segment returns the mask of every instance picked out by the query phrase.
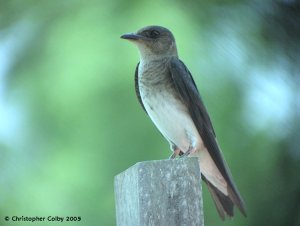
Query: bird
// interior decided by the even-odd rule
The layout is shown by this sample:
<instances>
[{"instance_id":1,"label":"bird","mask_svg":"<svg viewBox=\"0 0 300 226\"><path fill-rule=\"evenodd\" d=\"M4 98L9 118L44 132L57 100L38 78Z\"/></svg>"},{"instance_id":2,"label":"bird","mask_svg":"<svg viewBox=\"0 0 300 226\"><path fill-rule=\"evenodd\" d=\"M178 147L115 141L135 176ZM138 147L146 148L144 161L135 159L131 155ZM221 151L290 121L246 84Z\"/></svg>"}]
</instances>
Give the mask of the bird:
<instances>
[{"instance_id":1,"label":"bird","mask_svg":"<svg viewBox=\"0 0 300 226\"><path fill-rule=\"evenodd\" d=\"M161 26L146 26L133 33L127 33L121 36L122 39L129 40L137 46L140 56L140 60L136 67L134 79L136 95L142 107L163 136L169 142L172 153L170 159L187 156L192 157L198 157L202 180L206 183L213 199L217 210L222 220L233 217L234 215L234 205L238 208L242 214L246 217L246 211L244 202L235 184L216 138L216 134L213 127L208 113L192 76L185 64L179 58L174 36L170 30Z\"/></svg>"}]
</instances>

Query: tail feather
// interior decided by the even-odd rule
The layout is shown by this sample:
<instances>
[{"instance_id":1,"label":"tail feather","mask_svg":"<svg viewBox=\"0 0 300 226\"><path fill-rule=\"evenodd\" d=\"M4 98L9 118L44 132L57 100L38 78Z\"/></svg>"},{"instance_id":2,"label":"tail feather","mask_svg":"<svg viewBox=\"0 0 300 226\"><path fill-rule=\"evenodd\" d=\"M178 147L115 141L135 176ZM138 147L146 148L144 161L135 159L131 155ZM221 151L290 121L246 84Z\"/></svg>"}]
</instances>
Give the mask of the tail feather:
<instances>
[{"instance_id":1,"label":"tail feather","mask_svg":"<svg viewBox=\"0 0 300 226\"><path fill-rule=\"evenodd\" d=\"M247 217L245 206L244 202L236 187L235 186L235 185L231 179L231 186L227 186L229 187L227 188L229 196L232 201L238 208L242 214L246 217Z\"/></svg>"},{"instance_id":2,"label":"tail feather","mask_svg":"<svg viewBox=\"0 0 300 226\"><path fill-rule=\"evenodd\" d=\"M228 196L226 196L221 192L213 185L202 175L203 181L205 181L211 194L215 204L217 210L222 220L226 220L225 219L226 216L233 217L234 214L233 211L234 204L233 203Z\"/></svg>"},{"instance_id":3,"label":"tail feather","mask_svg":"<svg viewBox=\"0 0 300 226\"><path fill-rule=\"evenodd\" d=\"M234 205L236 205L240 210L243 215L246 216L246 212L244 206L244 205L241 199L235 195L232 189L228 189L229 193L228 197L225 195L206 179L204 175L202 175L203 181L205 181L211 194L218 212L222 220L225 220L226 217L233 217L234 215Z\"/></svg>"}]
</instances>

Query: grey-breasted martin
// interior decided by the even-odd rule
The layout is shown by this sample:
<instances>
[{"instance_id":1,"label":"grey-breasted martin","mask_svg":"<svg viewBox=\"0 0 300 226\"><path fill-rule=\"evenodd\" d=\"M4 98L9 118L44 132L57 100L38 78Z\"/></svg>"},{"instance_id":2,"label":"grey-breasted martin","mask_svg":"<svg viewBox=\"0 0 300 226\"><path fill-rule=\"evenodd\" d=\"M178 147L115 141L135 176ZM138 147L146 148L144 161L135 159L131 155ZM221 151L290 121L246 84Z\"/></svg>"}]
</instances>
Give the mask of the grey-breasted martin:
<instances>
[{"instance_id":1,"label":"grey-breasted martin","mask_svg":"<svg viewBox=\"0 0 300 226\"><path fill-rule=\"evenodd\" d=\"M219 146L217 142L215 133L209 116L191 74L185 65L178 57L176 45L173 34L166 28L159 26L150 26L140 29L135 33L125 34L120 37L131 41L138 47L140 55L140 61L137 65L135 72L135 88L138 99L141 105L156 126L162 134L168 141L173 152L171 158L181 155L186 155L199 157L199 162L201 169L202 178L207 184L214 201L220 217L224 220L226 216L232 217L234 215L233 208L235 204L244 216L246 216L244 203L234 183L228 167L224 159Z\"/></svg>"}]
</instances>

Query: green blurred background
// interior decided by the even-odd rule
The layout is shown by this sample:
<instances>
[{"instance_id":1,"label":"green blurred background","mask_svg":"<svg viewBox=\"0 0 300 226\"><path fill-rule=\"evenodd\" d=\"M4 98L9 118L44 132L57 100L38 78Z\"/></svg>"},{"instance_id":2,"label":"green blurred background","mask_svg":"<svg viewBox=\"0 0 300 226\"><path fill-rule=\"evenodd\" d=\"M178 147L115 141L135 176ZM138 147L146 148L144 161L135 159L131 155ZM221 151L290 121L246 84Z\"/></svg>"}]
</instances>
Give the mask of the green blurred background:
<instances>
[{"instance_id":1,"label":"green blurred background","mask_svg":"<svg viewBox=\"0 0 300 226\"><path fill-rule=\"evenodd\" d=\"M222 224L205 185L204 187L204 203L205 225L274 225L300 225L300 65L300 6L297 0L259 1L216 0L208 1L114 1L44 0L8 1L0 0L0 209L0 225L51 225L62 224L52 222L36 223L4 222L4 216L82 216L82 221L71 225L115 225L115 215L113 182L114 176L140 161L164 159L170 155L169 147L141 108L135 96L133 79L135 67L139 59L137 48L130 43L119 38L122 34L135 31L143 26L156 24L168 27L175 35L180 56L192 73L208 109L226 159L247 206L248 217L244 218L236 210L236 217Z\"/></svg>"}]
</instances>

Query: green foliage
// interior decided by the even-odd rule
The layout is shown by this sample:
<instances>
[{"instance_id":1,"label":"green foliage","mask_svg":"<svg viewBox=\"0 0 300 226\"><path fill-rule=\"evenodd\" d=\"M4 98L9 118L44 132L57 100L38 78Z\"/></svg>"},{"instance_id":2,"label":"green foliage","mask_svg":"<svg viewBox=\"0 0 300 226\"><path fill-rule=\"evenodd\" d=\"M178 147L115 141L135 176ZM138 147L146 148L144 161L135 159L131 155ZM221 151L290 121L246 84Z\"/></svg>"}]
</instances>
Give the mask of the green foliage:
<instances>
[{"instance_id":1,"label":"green foliage","mask_svg":"<svg viewBox=\"0 0 300 226\"><path fill-rule=\"evenodd\" d=\"M299 220L299 211L292 216L296 220L292 223L290 214L280 214L286 211L278 208L277 197L281 194L287 197L281 197L287 208L298 195L299 182L295 182L296 175L292 173L290 181L286 181L290 174L284 175L278 165L284 156L284 168L293 162L290 172L299 167L299 155L288 154L283 151L289 149L297 150L290 153L297 153L298 141L290 141L289 131L299 132L299 127L293 127L299 120L298 114L293 115L288 108L285 120L289 125L280 133L273 134L274 128L282 128L282 124L273 121L265 126L257 127L254 122L264 116L253 115L252 109L267 107L258 104L249 108L249 98L253 72L257 68L259 77L268 77L267 69L261 69L266 63L275 69L278 65L284 67L284 55L281 65L277 63L272 49L267 46L260 32L266 25L262 15L253 7L234 1L203 3L193 3L161 1L74 1L0 1L0 140L1 160L0 183L1 215L0 225L5 225L2 216L81 216L82 220L75 225L115 225L113 177L139 161L167 158L170 154L168 145L138 104L134 91L133 76L138 57L137 49L129 43L118 38L122 33L134 31L145 25L158 24L170 28L176 36L180 56L191 70L211 116L219 141L237 184L247 204L249 217L245 219L238 214L232 221L227 221L223 225L268 225L268 221L275 225L296 225ZM205 225L221 225L220 220L207 191L204 192ZM299 78L286 76L284 79L293 81ZM36 225L56 225L50 222ZM250 18L237 19L246 15ZM278 221L271 221L274 215Z\"/></svg>"}]
</instances>

